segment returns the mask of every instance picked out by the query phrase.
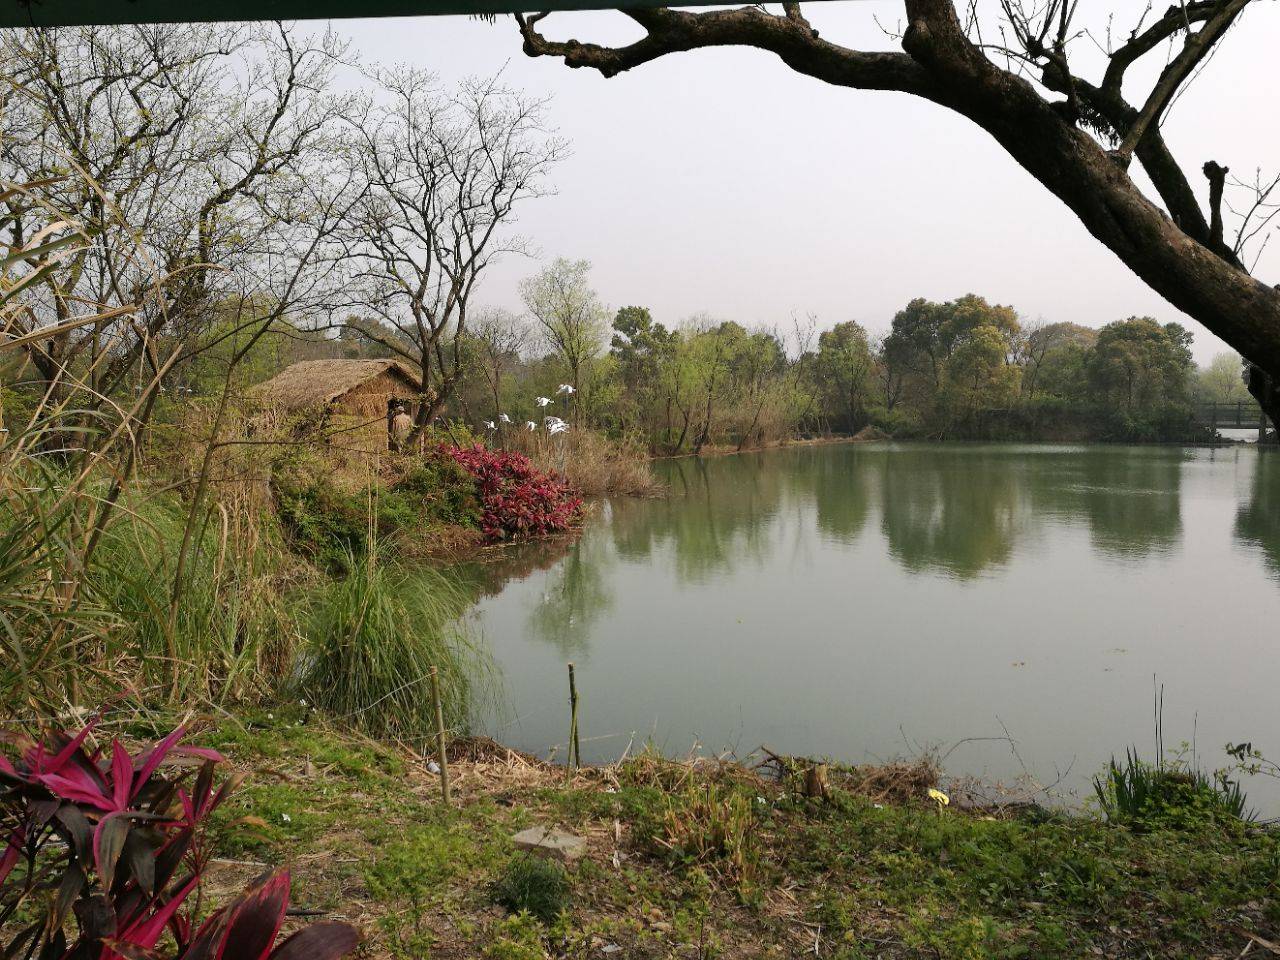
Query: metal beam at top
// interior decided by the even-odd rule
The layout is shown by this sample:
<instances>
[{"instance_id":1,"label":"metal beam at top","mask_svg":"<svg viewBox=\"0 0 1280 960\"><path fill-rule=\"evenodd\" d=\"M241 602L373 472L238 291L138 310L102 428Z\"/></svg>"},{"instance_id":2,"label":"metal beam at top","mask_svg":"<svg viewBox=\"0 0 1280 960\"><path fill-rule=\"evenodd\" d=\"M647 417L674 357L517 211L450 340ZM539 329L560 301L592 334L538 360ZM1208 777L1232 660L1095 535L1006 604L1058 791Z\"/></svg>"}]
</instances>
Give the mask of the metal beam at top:
<instances>
[{"instance_id":1,"label":"metal beam at top","mask_svg":"<svg viewBox=\"0 0 1280 960\"><path fill-rule=\"evenodd\" d=\"M465 0L293 0L0 0L0 27L21 27L199 22L330 19L452 15L503 14L522 12L589 10L630 7L741 5L744 0L699 0L698 4L652 0Z\"/></svg>"}]
</instances>

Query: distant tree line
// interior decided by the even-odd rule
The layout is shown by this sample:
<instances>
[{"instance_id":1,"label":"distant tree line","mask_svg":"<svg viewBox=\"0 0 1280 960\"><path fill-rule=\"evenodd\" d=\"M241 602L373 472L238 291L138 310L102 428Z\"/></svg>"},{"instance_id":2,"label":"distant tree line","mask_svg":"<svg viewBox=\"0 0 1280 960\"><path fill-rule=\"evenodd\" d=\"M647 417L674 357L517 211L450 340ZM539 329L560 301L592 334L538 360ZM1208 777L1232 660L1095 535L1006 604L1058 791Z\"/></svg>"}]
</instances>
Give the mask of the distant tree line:
<instances>
[{"instance_id":1,"label":"distant tree line","mask_svg":"<svg viewBox=\"0 0 1280 960\"><path fill-rule=\"evenodd\" d=\"M815 321L795 323L791 329L755 328L700 313L668 327L643 306L625 306L610 314L589 283L588 262L557 260L523 285L528 316L491 310L472 327L470 374L463 379L452 411L475 423L538 420L537 396L555 397L557 415L642 442L654 453L700 452L709 446L741 449L800 434L854 433L871 426L904 438L1181 440L1191 437L1194 402L1248 400L1239 357L1226 353L1198 372L1191 356L1192 333L1180 325L1134 316L1095 328L1069 322L1027 324L1014 309L971 294L943 304L915 298L896 314L887 335L874 339L858 322L846 321L817 333ZM574 388L557 395L560 383Z\"/></svg>"}]
</instances>

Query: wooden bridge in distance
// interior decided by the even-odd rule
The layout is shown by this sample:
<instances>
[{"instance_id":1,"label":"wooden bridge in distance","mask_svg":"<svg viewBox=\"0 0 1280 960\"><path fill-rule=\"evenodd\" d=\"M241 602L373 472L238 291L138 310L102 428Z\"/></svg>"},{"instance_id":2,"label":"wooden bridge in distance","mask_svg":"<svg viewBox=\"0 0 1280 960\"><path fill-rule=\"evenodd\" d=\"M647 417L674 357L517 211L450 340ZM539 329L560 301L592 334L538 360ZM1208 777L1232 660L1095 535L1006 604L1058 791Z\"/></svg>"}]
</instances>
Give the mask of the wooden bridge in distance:
<instances>
[{"instance_id":1,"label":"wooden bridge in distance","mask_svg":"<svg viewBox=\"0 0 1280 960\"><path fill-rule=\"evenodd\" d=\"M1233 429L1258 429L1260 440L1264 438L1268 425L1267 418L1257 403L1252 401L1240 401L1223 403L1202 403L1194 405L1193 420L1196 425L1207 427L1212 430Z\"/></svg>"}]
</instances>

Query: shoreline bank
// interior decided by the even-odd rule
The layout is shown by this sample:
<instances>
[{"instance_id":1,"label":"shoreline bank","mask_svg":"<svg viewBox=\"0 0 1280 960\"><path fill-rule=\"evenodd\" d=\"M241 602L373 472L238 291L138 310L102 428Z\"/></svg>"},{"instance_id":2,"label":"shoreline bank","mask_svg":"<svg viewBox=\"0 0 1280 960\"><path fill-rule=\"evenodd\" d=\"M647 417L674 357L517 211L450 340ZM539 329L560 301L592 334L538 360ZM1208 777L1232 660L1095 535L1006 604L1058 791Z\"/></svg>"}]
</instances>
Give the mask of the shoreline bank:
<instances>
[{"instance_id":1,"label":"shoreline bank","mask_svg":"<svg viewBox=\"0 0 1280 960\"><path fill-rule=\"evenodd\" d=\"M321 914L353 920L367 932L369 957L514 958L792 957L808 954L841 958L1237 956L1256 937L1270 941L1279 920L1271 865L1280 853L1275 835L1250 826L1206 821L1138 829L1032 807L1011 811L966 811L928 796L930 773L906 767L877 779L872 768L828 771L826 797L805 796L804 778L789 770L776 777L726 760L666 760L645 754L612 765L568 771L485 740L455 740L449 751L453 803L446 808L422 756L336 731L314 715L284 710L201 736L251 778L226 812L220 878L229 889L265 866L293 863L298 903ZM585 842L585 853L545 868L512 838L531 827L555 830ZM525 899L509 898L514 880L524 880ZM262 825L233 826L246 816L259 817Z\"/></svg>"}]
</instances>

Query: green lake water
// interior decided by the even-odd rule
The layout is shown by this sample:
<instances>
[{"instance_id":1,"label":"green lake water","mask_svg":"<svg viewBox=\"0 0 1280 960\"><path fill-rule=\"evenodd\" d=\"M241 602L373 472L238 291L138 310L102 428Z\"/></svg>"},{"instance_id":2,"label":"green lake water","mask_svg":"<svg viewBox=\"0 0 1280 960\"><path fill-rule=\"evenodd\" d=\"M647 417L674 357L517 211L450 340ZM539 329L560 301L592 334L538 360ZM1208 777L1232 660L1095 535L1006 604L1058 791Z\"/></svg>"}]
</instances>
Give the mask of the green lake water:
<instances>
[{"instance_id":1,"label":"green lake water","mask_svg":"<svg viewBox=\"0 0 1280 960\"><path fill-rule=\"evenodd\" d=\"M650 741L667 753L773 750L860 762L933 749L946 755L946 771L1011 782L1029 774L1070 802L1088 795L1090 776L1130 744L1153 753L1153 677L1164 687L1165 751L1194 740L1201 766L1222 766L1224 743L1248 740L1280 760L1279 660L1273 625L1280 621L1280 453L1245 447L1198 449L1112 446L841 444L657 464L671 494L655 501L616 500L599 505L575 544L524 547L489 572L489 591L473 614L502 671L501 707L486 723L507 744L544 755L565 742L568 724L566 662L577 664L584 759L604 761ZM1280 813L1280 784L1256 779L1248 784L1254 806Z\"/></svg>"}]
</instances>

